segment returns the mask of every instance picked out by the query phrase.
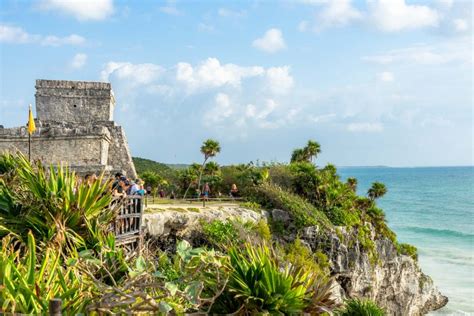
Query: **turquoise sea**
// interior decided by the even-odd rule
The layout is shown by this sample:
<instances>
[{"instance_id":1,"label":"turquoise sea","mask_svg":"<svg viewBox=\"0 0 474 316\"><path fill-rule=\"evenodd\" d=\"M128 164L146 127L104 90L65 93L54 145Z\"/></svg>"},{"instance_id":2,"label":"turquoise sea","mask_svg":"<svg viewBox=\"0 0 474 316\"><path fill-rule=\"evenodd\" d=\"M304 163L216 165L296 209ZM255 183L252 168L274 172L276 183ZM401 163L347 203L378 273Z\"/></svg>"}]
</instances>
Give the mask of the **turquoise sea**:
<instances>
[{"instance_id":1,"label":"turquoise sea","mask_svg":"<svg viewBox=\"0 0 474 316\"><path fill-rule=\"evenodd\" d=\"M432 278L443 294L449 297L449 302L446 307L431 315L474 315L474 167L438 167L416 168L360 167L339 168L339 173L342 179L352 176L358 178L358 192L363 195L374 181L379 181L385 183L389 191L378 203L385 211L389 225L397 234L399 241L415 245L419 251L419 262L423 271Z\"/></svg>"}]
</instances>

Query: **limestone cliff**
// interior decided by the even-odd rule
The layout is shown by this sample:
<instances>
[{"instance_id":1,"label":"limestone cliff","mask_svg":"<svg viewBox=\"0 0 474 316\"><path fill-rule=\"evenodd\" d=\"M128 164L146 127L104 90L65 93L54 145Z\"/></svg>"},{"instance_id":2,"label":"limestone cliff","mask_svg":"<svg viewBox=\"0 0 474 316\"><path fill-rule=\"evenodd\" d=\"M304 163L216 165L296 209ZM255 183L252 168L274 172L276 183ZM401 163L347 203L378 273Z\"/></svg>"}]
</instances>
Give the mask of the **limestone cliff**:
<instances>
[{"instance_id":1,"label":"limestone cliff","mask_svg":"<svg viewBox=\"0 0 474 316\"><path fill-rule=\"evenodd\" d=\"M416 261L408 256L399 254L394 244L388 239L376 239L375 234L370 237L375 247L376 259L361 245L357 238L357 232L354 228L348 230L341 228L331 231L320 229L316 226L304 228L301 232L290 232L278 238L280 242L289 242L293 240L299 235L303 243L314 251L320 249L329 257L331 273L337 283L334 290L341 300L348 297L364 297L371 298L386 309L389 315L422 315L445 306L448 299L440 293L429 276L424 275ZM198 208L181 209L177 210L162 208L152 214L145 214L144 220L145 230L165 248L172 246L176 239L184 238L195 244L201 243L198 239L201 221L224 220L235 218L243 220L257 221L261 219L284 220L291 221L290 216L281 210L274 210L270 212L257 212L237 206L227 206L202 209Z\"/></svg>"}]
</instances>

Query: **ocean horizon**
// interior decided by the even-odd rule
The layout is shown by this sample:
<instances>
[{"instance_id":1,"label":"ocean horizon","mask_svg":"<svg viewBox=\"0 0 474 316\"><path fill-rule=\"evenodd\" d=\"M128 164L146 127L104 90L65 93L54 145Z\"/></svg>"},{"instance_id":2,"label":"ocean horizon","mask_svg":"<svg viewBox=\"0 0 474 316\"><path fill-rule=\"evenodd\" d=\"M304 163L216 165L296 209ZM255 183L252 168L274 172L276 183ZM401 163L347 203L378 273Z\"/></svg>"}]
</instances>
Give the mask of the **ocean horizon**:
<instances>
[{"instance_id":1,"label":"ocean horizon","mask_svg":"<svg viewBox=\"0 0 474 316\"><path fill-rule=\"evenodd\" d=\"M396 232L399 241L415 245L418 249L420 266L424 273L430 276L443 294L450 298L447 306L429 315L474 315L474 252L473 248L474 242L473 222L474 218L474 166L449 166L447 167L339 167L339 173L342 179L353 177L358 178L358 194L365 194L371 183L377 181L385 183L388 189L387 194L377 202L384 209L389 227Z\"/></svg>"}]
</instances>

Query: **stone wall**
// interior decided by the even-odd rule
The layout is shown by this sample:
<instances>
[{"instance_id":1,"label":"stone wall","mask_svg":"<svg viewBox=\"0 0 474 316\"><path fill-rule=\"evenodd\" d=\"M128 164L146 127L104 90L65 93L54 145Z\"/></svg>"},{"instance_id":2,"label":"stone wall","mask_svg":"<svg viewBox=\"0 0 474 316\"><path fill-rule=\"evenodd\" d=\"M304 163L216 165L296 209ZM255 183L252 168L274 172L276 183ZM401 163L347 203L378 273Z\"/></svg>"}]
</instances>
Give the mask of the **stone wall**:
<instances>
[{"instance_id":1,"label":"stone wall","mask_svg":"<svg viewBox=\"0 0 474 316\"><path fill-rule=\"evenodd\" d=\"M48 80L36 80L36 108L37 112L36 125L37 129L32 138L31 154L33 159L39 159L45 164L66 164L81 173L101 172L105 170L109 172L124 172L129 178L136 178L137 176L123 128L115 124L113 120L113 113L115 102L110 83ZM25 127L6 128L0 127L0 153L6 151L20 151L28 156L28 135Z\"/></svg>"},{"instance_id":2,"label":"stone wall","mask_svg":"<svg viewBox=\"0 0 474 316\"><path fill-rule=\"evenodd\" d=\"M49 121L79 123L89 124L94 122L107 121L113 121L113 111L115 102L110 83L94 82L81 82L69 81L47 80L36 80L36 102L37 116L40 121Z\"/></svg>"},{"instance_id":3,"label":"stone wall","mask_svg":"<svg viewBox=\"0 0 474 316\"><path fill-rule=\"evenodd\" d=\"M104 135L84 135L82 136L55 136L47 137L33 136L31 144L31 158L34 160L40 160L44 164L48 165L53 164L66 164L72 167L93 166L107 166L107 155L109 148L109 139ZM0 152L8 151L12 152L21 151L23 154L28 155L28 137L20 136L14 137L0 138Z\"/></svg>"},{"instance_id":4,"label":"stone wall","mask_svg":"<svg viewBox=\"0 0 474 316\"><path fill-rule=\"evenodd\" d=\"M123 170L127 175L129 177L134 179L138 177L133 163L129 162L133 160L129 149L124 129L120 126L114 126L109 129L111 136L112 140L109 149L108 164L112 166L123 166Z\"/></svg>"}]
</instances>

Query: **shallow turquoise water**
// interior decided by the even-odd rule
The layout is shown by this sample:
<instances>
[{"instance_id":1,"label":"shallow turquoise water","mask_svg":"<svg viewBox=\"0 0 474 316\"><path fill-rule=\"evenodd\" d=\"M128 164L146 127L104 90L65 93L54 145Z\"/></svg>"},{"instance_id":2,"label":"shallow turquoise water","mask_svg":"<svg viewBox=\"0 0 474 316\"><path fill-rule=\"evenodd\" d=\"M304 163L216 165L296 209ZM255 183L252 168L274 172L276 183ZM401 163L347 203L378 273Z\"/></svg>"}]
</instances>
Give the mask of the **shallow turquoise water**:
<instances>
[{"instance_id":1,"label":"shallow turquoise water","mask_svg":"<svg viewBox=\"0 0 474 316\"><path fill-rule=\"evenodd\" d=\"M448 296L450 301L447 306L432 315L474 315L474 167L400 168L371 167L367 168L339 168L339 173L342 179L352 176L358 178L358 192L363 195L374 181L379 181L385 183L389 192L379 201L379 205L385 210L389 225L397 234L399 240L417 246L419 253L419 262L424 272L431 276L444 295Z\"/></svg>"}]
</instances>

